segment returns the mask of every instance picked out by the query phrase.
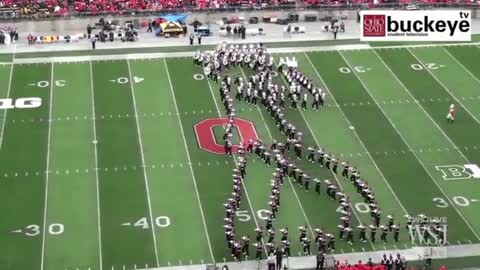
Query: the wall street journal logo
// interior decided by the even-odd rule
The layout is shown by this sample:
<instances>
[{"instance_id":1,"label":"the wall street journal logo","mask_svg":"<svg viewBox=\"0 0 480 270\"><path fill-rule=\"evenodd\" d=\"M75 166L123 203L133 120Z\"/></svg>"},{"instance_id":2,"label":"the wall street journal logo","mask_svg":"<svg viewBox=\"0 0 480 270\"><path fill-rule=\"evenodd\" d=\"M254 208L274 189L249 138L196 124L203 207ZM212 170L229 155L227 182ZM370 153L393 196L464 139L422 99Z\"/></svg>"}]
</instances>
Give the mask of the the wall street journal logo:
<instances>
[{"instance_id":1,"label":"the wall street journal logo","mask_svg":"<svg viewBox=\"0 0 480 270\"><path fill-rule=\"evenodd\" d=\"M467 10L417 10L413 11L403 10L366 10L360 12L361 18L360 40L365 41L471 41L471 12Z\"/></svg>"},{"instance_id":2,"label":"the wall street journal logo","mask_svg":"<svg viewBox=\"0 0 480 270\"><path fill-rule=\"evenodd\" d=\"M385 15L364 15L363 20L363 36L366 37L384 37L386 32L386 24Z\"/></svg>"},{"instance_id":3,"label":"the wall street journal logo","mask_svg":"<svg viewBox=\"0 0 480 270\"><path fill-rule=\"evenodd\" d=\"M420 246L443 246L447 244L447 230L448 232L447 217L429 217L422 215L417 216L419 217L410 217L407 226L411 243Z\"/></svg>"}]
</instances>

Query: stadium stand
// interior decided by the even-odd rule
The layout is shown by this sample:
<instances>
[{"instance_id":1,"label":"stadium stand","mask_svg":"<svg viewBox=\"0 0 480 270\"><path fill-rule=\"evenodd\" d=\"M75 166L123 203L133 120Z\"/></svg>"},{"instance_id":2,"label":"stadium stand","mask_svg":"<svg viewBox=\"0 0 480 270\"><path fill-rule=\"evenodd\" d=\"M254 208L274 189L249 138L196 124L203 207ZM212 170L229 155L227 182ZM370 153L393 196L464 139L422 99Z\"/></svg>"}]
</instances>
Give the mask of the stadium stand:
<instances>
[{"instance_id":1,"label":"stadium stand","mask_svg":"<svg viewBox=\"0 0 480 270\"><path fill-rule=\"evenodd\" d=\"M48 0L44 1L30 0L22 0L18 1L14 0L4 0L0 2L0 13L4 14L8 13L12 15L20 15L29 17L32 16L41 15L64 16L68 14L69 10L67 1L57 0Z\"/></svg>"},{"instance_id":2,"label":"stadium stand","mask_svg":"<svg viewBox=\"0 0 480 270\"><path fill-rule=\"evenodd\" d=\"M333 8L370 8L386 6L390 7L395 6L404 6L414 4L421 6L443 6L447 5L462 6L467 6L478 5L480 1L474 0L365 0L43 0L4 0L0 2L0 16L7 17L37 18L38 17L60 17L74 15L87 15L122 14L135 12L139 13L165 11L174 10L178 11L195 10L207 10L240 8L253 9L269 8L296 7Z\"/></svg>"}]
</instances>

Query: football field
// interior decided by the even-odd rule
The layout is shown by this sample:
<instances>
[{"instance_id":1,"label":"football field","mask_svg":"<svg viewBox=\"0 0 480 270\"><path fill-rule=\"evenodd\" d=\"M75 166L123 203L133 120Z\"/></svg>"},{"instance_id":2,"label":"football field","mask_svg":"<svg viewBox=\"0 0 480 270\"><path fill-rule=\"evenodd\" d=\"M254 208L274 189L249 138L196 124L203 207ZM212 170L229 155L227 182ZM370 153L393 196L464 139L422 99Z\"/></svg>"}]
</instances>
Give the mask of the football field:
<instances>
[{"instance_id":1,"label":"football field","mask_svg":"<svg viewBox=\"0 0 480 270\"><path fill-rule=\"evenodd\" d=\"M207 126L207 134L197 128L203 123L225 117L217 83L207 80L200 69L193 64L193 53L187 57L142 59L134 54L112 60L72 61L50 61L31 63L7 62L0 65L1 102L0 121L0 269L83 270L138 269L232 261L224 233L224 201L231 196L234 158L205 150L200 137L205 136L223 146L221 124ZM302 131L304 146L318 146L357 167L374 191L385 223L388 213L402 226L399 243L392 240L361 243L356 232L353 246L337 238L335 253L344 253L411 248L412 244L405 229L405 214L447 218L449 245L480 243L480 61L480 48L474 45L438 46L425 47L400 47L285 53L279 55L296 57L301 71L327 92L326 105L318 111L285 109L286 118ZM326 197L323 185L321 194L308 191L289 180L282 188L281 206L274 228L289 227L293 256L303 255L297 227L307 225L312 236L314 227L321 227L337 235L339 220L338 203ZM244 198L236 217L237 236L248 234L254 239L254 228L264 224L272 174L276 170L251 154L248 159ZM350 181L304 159L295 163L313 177L337 183L350 198L354 213L353 226L372 223L369 208ZM253 124L253 133L266 143L286 140L264 107L235 101L237 117ZM450 104L456 104L456 123L447 123L446 117ZM229 71L231 76L249 76L250 70L237 68ZM274 80L278 84L287 84L278 73ZM244 139L239 129L236 141ZM249 252L253 260L254 246Z\"/></svg>"}]
</instances>

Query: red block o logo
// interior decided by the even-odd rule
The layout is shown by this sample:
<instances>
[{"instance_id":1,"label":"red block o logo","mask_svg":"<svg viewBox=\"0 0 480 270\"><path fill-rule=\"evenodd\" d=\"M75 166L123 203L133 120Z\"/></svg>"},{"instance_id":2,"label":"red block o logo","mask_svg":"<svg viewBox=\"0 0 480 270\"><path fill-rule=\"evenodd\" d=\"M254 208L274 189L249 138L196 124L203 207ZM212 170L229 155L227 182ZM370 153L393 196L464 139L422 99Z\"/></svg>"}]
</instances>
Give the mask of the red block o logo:
<instances>
[{"instance_id":1,"label":"red block o logo","mask_svg":"<svg viewBox=\"0 0 480 270\"><path fill-rule=\"evenodd\" d=\"M228 118L209 118L202 121L194 125L194 129L199 147L203 150L213 153L218 154L224 154L225 152L224 145L217 143L214 135L213 128L217 126L226 126L228 123ZM240 140L246 145L250 139L256 141L258 138L256 130L254 124L250 121L238 118L234 118L233 126L238 130L240 136ZM239 145L232 145L232 151L235 152L238 150Z\"/></svg>"}]
</instances>

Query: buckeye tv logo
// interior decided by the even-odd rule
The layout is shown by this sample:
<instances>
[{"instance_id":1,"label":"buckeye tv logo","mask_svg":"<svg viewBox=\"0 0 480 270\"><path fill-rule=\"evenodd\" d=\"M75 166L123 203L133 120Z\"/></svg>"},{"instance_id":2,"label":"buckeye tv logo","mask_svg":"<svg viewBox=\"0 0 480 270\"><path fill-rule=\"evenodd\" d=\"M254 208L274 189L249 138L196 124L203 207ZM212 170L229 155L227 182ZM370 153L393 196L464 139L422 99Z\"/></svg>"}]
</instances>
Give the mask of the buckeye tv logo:
<instances>
[{"instance_id":1,"label":"buckeye tv logo","mask_svg":"<svg viewBox=\"0 0 480 270\"><path fill-rule=\"evenodd\" d=\"M443 41L447 42L452 41L471 41L471 11L467 10L417 10L413 11L401 10L374 10L370 11L360 11L361 21L360 37L361 41Z\"/></svg>"}]
</instances>

